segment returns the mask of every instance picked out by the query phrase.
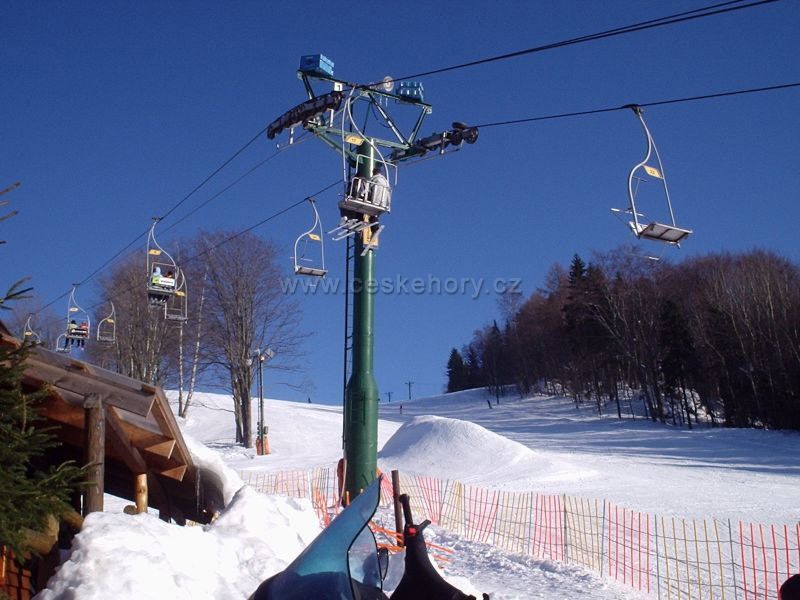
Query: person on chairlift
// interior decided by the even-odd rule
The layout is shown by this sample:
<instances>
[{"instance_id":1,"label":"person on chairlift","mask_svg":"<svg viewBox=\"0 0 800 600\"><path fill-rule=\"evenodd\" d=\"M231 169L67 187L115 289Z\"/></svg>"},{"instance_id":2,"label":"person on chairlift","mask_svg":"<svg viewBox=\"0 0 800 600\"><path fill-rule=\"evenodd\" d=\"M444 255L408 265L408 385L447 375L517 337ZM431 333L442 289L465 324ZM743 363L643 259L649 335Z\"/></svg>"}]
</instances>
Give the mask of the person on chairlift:
<instances>
[{"instance_id":1,"label":"person on chairlift","mask_svg":"<svg viewBox=\"0 0 800 600\"><path fill-rule=\"evenodd\" d=\"M153 267L153 271L151 277L151 285L160 285L162 275L161 271L160 266L157 265Z\"/></svg>"}]
</instances>

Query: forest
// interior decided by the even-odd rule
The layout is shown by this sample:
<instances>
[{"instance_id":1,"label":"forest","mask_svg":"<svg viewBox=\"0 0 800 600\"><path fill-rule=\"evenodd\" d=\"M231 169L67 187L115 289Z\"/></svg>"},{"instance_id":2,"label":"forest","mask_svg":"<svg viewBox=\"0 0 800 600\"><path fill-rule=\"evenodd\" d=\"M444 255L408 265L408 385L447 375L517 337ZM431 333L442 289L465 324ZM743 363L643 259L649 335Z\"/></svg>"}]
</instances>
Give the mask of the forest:
<instances>
[{"instance_id":1,"label":"forest","mask_svg":"<svg viewBox=\"0 0 800 600\"><path fill-rule=\"evenodd\" d=\"M699 423L719 426L800 430L800 268L795 264L769 251L755 250L744 253L714 253L673 263L648 259L628 247L593 256L588 262L576 254L567 268L557 263L549 269L544 286L525 298L520 294L505 294L500 300L501 319L476 330L463 349L452 348L447 365L447 392L485 386L494 392L497 404L507 386L515 386L519 393L564 393L579 403L591 403L600 412L633 413L638 409L655 421L691 427Z\"/></svg>"}]
</instances>

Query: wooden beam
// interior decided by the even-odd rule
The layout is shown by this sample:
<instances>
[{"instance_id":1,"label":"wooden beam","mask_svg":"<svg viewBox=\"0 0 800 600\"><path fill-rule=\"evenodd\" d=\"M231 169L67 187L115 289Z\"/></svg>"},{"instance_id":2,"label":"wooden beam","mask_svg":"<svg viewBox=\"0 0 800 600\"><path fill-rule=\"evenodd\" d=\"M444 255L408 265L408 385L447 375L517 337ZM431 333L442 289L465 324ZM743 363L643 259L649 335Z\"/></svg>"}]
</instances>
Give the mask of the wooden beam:
<instances>
[{"instance_id":1,"label":"wooden beam","mask_svg":"<svg viewBox=\"0 0 800 600\"><path fill-rule=\"evenodd\" d=\"M183 464L170 468L159 471L160 475L179 481L181 481L187 471L187 465Z\"/></svg>"},{"instance_id":2,"label":"wooden beam","mask_svg":"<svg viewBox=\"0 0 800 600\"><path fill-rule=\"evenodd\" d=\"M140 416L147 417L150 413L156 395L148 395L123 387L110 384L101 380L95 376L74 370L68 371L61 367L42 362L29 358L25 363L25 377L46 384L85 396L90 393L102 394L107 404L117 407Z\"/></svg>"},{"instance_id":3,"label":"wooden beam","mask_svg":"<svg viewBox=\"0 0 800 600\"><path fill-rule=\"evenodd\" d=\"M176 445L176 441L173 439L167 439L167 440L153 444L143 448L145 452L158 455L166 458L170 458Z\"/></svg>"},{"instance_id":4,"label":"wooden beam","mask_svg":"<svg viewBox=\"0 0 800 600\"><path fill-rule=\"evenodd\" d=\"M140 473L135 476L135 485L134 492L135 496L136 514L147 512L148 504L148 490L147 473Z\"/></svg>"},{"instance_id":5,"label":"wooden beam","mask_svg":"<svg viewBox=\"0 0 800 600\"><path fill-rule=\"evenodd\" d=\"M86 461L88 465L87 482L84 492L84 516L92 512L103 510L105 453L105 422L102 399L96 394L89 394L84 404L85 414L85 433L86 437L85 450Z\"/></svg>"},{"instance_id":6,"label":"wooden beam","mask_svg":"<svg viewBox=\"0 0 800 600\"><path fill-rule=\"evenodd\" d=\"M112 434L112 442L116 447L123 461L132 473L145 473L147 470L147 464L145 459L139 451L131 442L125 427L122 422L116 408L107 406L105 415L109 430Z\"/></svg>"}]
</instances>

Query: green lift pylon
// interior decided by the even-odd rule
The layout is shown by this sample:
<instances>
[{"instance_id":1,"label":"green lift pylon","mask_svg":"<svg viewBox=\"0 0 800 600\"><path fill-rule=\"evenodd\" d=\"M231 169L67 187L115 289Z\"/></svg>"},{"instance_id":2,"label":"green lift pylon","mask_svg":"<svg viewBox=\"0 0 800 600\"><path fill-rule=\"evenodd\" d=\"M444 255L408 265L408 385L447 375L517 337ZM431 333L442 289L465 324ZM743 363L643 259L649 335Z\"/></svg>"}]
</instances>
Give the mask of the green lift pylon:
<instances>
[{"instance_id":1,"label":"green lift pylon","mask_svg":"<svg viewBox=\"0 0 800 600\"><path fill-rule=\"evenodd\" d=\"M282 114L266 128L269 140L287 129L291 144L294 128L299 127L312 133L345 158L345 191L339 205L342 221L332 232L335 239L354 238L352 349L352 371L345 390L343 432L345 461L343 499L353 499L375 479L377 467L378 386L374 375L375 303L378 288L375 276L375 254L378 237L384 226L379 224L380 215L390 212L392 173L396 182L397 163L420 158L430 152L442 153L459 149L464 143L473 144L478 138L478 128L455 122L452 129L417 139L424 117L432 112L432 106L424 102L422 84L403 81L395 94L393 80L387 76L382 82L364 85L333 78L333 62L321 55L302 56L297 74L304 84L309 99ZM418 115L410 125L408 134L402 133L400 123L388 114L390 101L418 109ZM378 121L382 132L389 131L394 138L386 139L366 134L366 124L369 119ZM331 91L317 95L312 86L320 83L332 86ZM381 166L386 179L376 179L374 168ZM363 119L354 118L358 107L364 107Z\"/></svg>"},{"instance_id":2,"label":"green lift pylon","mask_svg":"<svg viewBox=\"0 0 800 600\"><path fill-rule=\"evenodd\" d=\"M353 323L352 372L346 388L344 414L345 493L351 498L367 487L375 478L377 467L377 431L379 390L374 375L374 324L376 287L374 270L375 248L367 248L372 229L366 228L355 235L353 302ZM359 155L364 157L359 164L357 176L367 179L371 176L374 166L374 148L365 141L358 149Z\"/></svg>"}]
</instances>

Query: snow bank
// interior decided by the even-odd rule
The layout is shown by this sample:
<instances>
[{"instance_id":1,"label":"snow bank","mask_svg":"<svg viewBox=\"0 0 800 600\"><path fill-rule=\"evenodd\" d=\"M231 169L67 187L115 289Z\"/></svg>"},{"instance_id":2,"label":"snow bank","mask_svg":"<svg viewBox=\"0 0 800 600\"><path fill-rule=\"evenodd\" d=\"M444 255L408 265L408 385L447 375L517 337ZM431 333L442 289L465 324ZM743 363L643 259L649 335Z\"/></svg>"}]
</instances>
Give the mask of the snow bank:
<instances>
[{"instance_id":1,"label":"snow bank","mask_svg":"<svg viewBox=\"0 0 800 600\"><path fill-rule=\"evenodd\" d=\"M499 478L505 471L541 469L547 461L525 446L468 421L427 415L415 417L403 424L387 442L379 453L379 458L383 466L399 469L403 471L448 479L468 481L474 476Z\"/></svg>"},{"instance_id":2,"label":"snow bank","mask_svg":"<svg viewBox=\"0 0 800 600\"><path fill-rule=\"evenodd\" d=\"M36 596L36 600L107 600L111 598L135 598L139 600L203 600L230 600L247 598L263 580L284 568L320 531L317 518L309 502L259 494L248 487L242 487L233 497L230 504L212 525L204 527L182 527L166 523L151 515L143 514L133 516L105 513L93 513L88 516L81 531L74 540L71 555L50 581L47 589Z\"/></svg>"}]
</instances>

